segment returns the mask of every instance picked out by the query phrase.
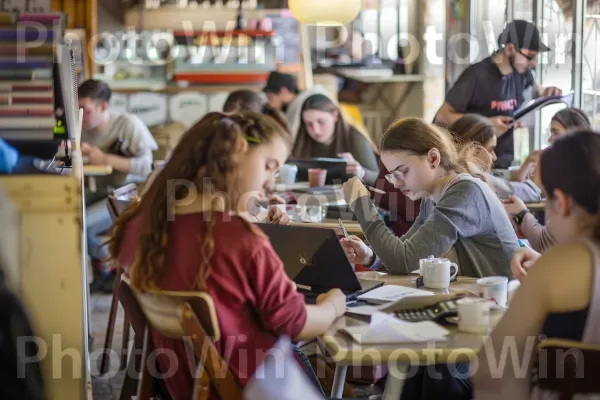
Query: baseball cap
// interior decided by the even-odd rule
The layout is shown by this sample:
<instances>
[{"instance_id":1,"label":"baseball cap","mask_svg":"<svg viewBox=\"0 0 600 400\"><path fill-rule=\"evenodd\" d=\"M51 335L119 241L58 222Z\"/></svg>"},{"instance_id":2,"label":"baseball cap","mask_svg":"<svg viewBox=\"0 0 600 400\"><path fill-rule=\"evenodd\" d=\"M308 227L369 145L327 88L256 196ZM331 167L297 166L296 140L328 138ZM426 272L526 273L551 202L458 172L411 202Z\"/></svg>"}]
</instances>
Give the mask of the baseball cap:
<instances>
[{"instance_id":1,"label":"baseball cap","mask_svg":"<svg viewBox=\"0 0 600 400\"><path fill-rule=\"evenodd\" d=\"M534 24L523 20L513 20L507 24L504 30L498 38L498 45L501 47L506 44L511 43L519 49L526 49L539 52L546 52L551 50L547 45L542 42L540 32Z\"/></svg>"},{"instance_id":2,"label":"baseball cap","mask_svg":"<svg viewBox=\"0 0 600 400\"><path fill-rule=\"evenodd\" d=\"M296 78L292 75L274 71L269 74L266 85L263 89L263 92L268 93L278 93L283 87L287 88L290 92L298 92L298 86Z\"/></svg>"}]
</instances>

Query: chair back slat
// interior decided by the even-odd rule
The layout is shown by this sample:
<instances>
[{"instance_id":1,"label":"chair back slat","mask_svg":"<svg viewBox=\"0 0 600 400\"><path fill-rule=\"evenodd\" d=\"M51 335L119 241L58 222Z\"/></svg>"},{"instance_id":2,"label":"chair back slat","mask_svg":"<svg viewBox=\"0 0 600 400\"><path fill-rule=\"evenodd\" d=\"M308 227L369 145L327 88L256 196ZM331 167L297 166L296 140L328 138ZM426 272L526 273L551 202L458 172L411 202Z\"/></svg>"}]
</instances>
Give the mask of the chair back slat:
<instances>
[{"instance_id":1,"label":"chair back slat","mask_svg":"<svg viewBox=\"0 0 600 400\"><path fill-rule=\"evenodd\" d=\"M128 281L123 277L120 282L119 291L119 300L129 317L130 322L136 334L142 337L148 322L137 300L133 291L129 285Z\"/></svg>"},{"instance_id":2,"label":"chair back slat","mask_svg":"<svg viewBox=\"0 0 600 400\"><path fill-rule=\"evenodd\" d=\"M164 336L172 338L182 338L185 334L181 321L181 308L183 304L188 303L192 304L193 310L199 317L204 327L206 327L210 337L215 341L220 340L220 331L216 314L214 303L210 295L202 292L184 292L162 291L143 292L133 291L134 294L140 306L142 311L152 327L157 330Z\"/></svg>"},{"instance_id":3,"label":"chair back slat","mask_svg":"<svg viewBox=\"0 0 600 400\"><path fill-rule=\"evenodd\" d=\"M127 306L127 310L132 314L132 324L137 333L137 328L144 330L147 326L155 329L163 336L175 339L185 340L187 344L192 346L196 358L199 362L194 391L195 398L201 399L208 398L210 392L215 391L221 399L242 400L243 396L241 386L221 356L214 343L219 340L221 335L214 303L211 296L207 293L201 292L179 292L158 290L154 291L142 292L131 288L127 277L123 277L120 296Z\"/></svg>"},{"instance_id":4,"label":"chair back slat","mask_svg":"<svg viewBox=\"0 0 600 400\"><path fill-rule=\"evenodd\" d=\"M130 200L138 195L138 192L137 187L135 183L131 183L114 190L112 194L115 198L125 200Z\"/></svg>"},{"instance_id":5,"label":"chair back slat","mask_svg":"<svg viewBox=\"0 0 600 400\"><path fill-rule=\"evenodd\" d=\"M212 340L204 329L196 315L194 308L190 303L185 303L182 307L182 324L187 337L191 338L193 348L199 363L207 373L212 382L212 387L221 399L236 400L243 400L243 391L239 383L236 378L230 370L218 351ZM201 384L205 383L201 380L195 384Z\"/></svg>"},{"instance_id":6,"label":"chair back slat","mask_svg":"<svg viewBox=\"0 0 600 400\"><path fill-rule=\"evenodd\" d=\"M114 190L112 194L108 196L107 202L107 206L110 217L113 222L131 205L133 201L136 201L138 194L137 186L133 183L124 186L120 188Z\"/></svg>"},{"instance_id":7,"label":"chair back slat","mask_svg":"<svg viewBox=\"0 0 600 400\"><path fill-rule=\"evenodd\" d=\"M600 394L600 381L597 376L600 369L600 346L571 341L552 339L547 339L538 346L538 357L534 377L534 398L542 399L551 396L563 400L576 398L583 399L592 394L596 399Z\"/></svg>"},{"instance_id":8,"label":"chair back slat","mask_svg":"<svg viewBox=\"0 0 600 400\"><path fill-rule=\"evenodd\" d=\"M148 358L149 354L153 352L154 347L150 333L150 325L139 304L133 290L130 286L127 278L123 276L119 284L119 288L118 292L119 300L127 315L130 323L135 333L135 338L127 373L127 378L124 383L120 399L128 399L137 394L139 400L150 400L153 389L158 389L163 393L168 393L166 386L162 380L154 381L158 386L154 387L152 377L149 369Z\"/></svg>"}]
</instances>

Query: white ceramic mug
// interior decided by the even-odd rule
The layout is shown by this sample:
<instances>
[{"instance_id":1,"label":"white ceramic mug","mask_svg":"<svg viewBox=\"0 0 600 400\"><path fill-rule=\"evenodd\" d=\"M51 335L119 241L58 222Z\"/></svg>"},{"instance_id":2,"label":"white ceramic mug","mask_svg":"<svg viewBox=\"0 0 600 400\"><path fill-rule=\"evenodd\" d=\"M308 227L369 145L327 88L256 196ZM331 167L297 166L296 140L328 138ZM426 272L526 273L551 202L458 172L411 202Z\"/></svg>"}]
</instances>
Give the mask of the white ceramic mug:
<instances>
[{"instance_id":1,"label":"white ceramic mug","mask_svg":"<svg viewBox=\"0 0 600 400\"><path fill-rule=\"evenodd\" d=\"M419 262L419 268L420 274L422 277L424 273L423 268L424 264L435 258L433 255L430 255L428 258L424 259L420 259Z\"/></svg>"},{"instance_id":2,"label":"white ceramic mug","mask_svg":"<svg viewBox=\"0 0 600 400\"><path fill-rule=\"evenodd\" d=\"M428 259L423 263L423 282L425 287L439 289L447 289L451 280L455 278L458 272L458 268L455 263L451 263L448 259L442 258L434 258ZM451 271L453 267L455 271Z\"/></svg>"},{"instance_id":3,"label":"white ceramic mug","mask_svg":"<svg viewBox=\"0 0 600 400\"><path fill-rule=\"evenodd\" d=\"M281 183L285 185L292 185L295 183L298 170L298 166L294 165L286 164L280 168L280 172L279 172Z\"/></svg>"},{"instance_id":4,"label":"white ceramic mug","mask_svg":"<svg viewBox=\"0 0 600 400\"><path fill-rule=\"evenodd\" d=\"M487 334L490 326L490 320L489 316L490 312L490 300L473 297L467 297L458 300L457 303L459 322L458 326L460 331L471 333L478 333Z\"/></svg>"},{"instance_id":5,"label":"white ceramic mug","mask_svg":"<svg viewBox=\"0 0 600 400\"><path fill-rule=\"evenodd\" d=\"M477 280L477 284L479 291L479 295L484 298L490 300L495 301L500 307L507 308L508 286L508 278L501 276L495 276L491 277L482 278Z\"/></svg>"}]
</instances>

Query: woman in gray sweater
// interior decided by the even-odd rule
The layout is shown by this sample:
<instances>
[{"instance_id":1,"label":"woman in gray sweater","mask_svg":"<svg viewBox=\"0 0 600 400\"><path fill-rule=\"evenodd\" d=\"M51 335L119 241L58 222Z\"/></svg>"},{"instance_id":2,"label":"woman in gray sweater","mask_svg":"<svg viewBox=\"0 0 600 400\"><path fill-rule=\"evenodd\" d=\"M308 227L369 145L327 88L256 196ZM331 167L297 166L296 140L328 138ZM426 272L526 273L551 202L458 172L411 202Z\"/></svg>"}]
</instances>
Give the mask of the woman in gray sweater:
<instances>
[{"instance_id":1,"label":"woman in gray sweater","mask_svg":"<svg viewBox=\"0 0 600 400\"><path fill-rule=\"evenodd\" d=\"M457 261L460 275L475 277L498 275L510 277L510 261L519 247L518 240L501 202L485 182L468 174L471 164L482 164L477 160L459 156L459 152L449 133L418 118L404 118L395 123L385 134L381 144L381 159L391 173L385 177L412 200L422 199L419 216L407 234L397 238L379 217L375 206L371 203L368 191L359 180L354 178L345 183L343 189L345 199L357 216L370 247L356 237L341 240L351 262L376 268L380 261L392 274L407 274L419 268L419 260L429 256L446 257Z\"/></svg>"}]
</instances>

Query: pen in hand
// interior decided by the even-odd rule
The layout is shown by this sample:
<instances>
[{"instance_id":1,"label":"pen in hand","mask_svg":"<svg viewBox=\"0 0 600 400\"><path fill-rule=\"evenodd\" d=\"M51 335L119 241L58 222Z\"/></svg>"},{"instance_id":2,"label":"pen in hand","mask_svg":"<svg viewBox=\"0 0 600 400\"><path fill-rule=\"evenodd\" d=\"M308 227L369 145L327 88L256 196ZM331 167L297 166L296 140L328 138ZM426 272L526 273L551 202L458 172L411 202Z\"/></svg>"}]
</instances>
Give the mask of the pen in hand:
<instances>
[{"instance_id":1,"label":"pen in hand","mask_svg":"<svg viewBox=\"0 0 600 400\"><path fill-rule=\"evenodd\" d=\"M341 219L342 218L338 218L338 222L341 229L346 239L350 238L349 237L349 236Z\"/></svg>"},{"instance_id":2,"label":"pen in hand","mask_svg":"<svg viewBox=\"0 0 600 400\"><path fill-rule=\"evenodd\" d=\"M371 186L366 185L365 187L369 190L376 193L382 194L386 194L386 192L380 189L375 188Z\"/></svg>"}]
</instances>

